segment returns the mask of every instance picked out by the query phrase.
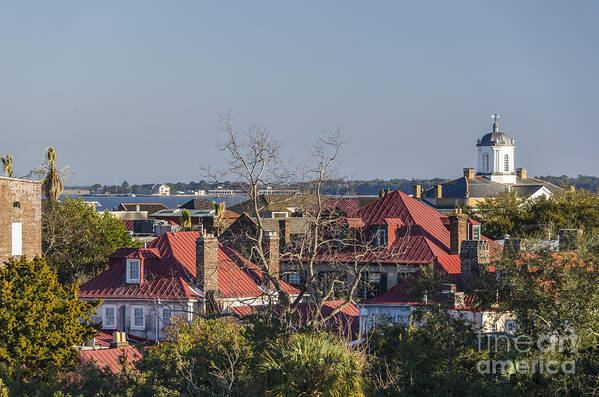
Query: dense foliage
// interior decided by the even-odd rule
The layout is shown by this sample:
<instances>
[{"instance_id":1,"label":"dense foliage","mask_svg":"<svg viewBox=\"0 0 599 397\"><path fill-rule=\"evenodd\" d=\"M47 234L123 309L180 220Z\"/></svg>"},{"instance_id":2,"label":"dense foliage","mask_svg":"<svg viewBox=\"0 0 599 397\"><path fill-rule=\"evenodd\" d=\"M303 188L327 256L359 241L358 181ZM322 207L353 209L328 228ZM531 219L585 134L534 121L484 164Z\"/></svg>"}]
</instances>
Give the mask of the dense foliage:
<instances>
[{"instance_id":1,"label":"dense foliage","mask_svg":"<svg viewBox=\"0 0 599 397\"><path fill-rule=\"evenodd\" d=\"M502 239L507 234L513 237L554 238L559 229L578 228L583 229L587 234L599 231L599 195L583 190L572 191L566 190L556 192L549 198L542 197L532 200L527 200L517 195L513 192L506 192L494 197L486 199L479 203L478 208L468 210L469 215L483 224L483 233L488 237L494 239Z\"/></svg>"},{"instance_id":2,"label":"dense foliage","mask_svg":"<svg viewBox=\"0 0 599 397\"><path fill-rule=\"evenodd\" d=\"M77 356L73 346L84 342L94 336L94 329L86 325L96 306L77 299L76 285L63 286L59 283L55 272L43 259L37 258L30 261L23 257L19 260L13 259L0 268L0 376L6 380L17 375L25 379L47 376L48 371L68 368Z\"/></svg>"},{"instance_id":3,"label":"dense foliage","mask_svg":"<svg viewBox=\"0 0 599 397\"><path fill-rule=\"evenodd\" d=\"M507 357L513 360L542 363L555 362L553 367L560 369L555 373L538 370L534 373L515 373L513 381L520 395L530 394L539 395L593 395L599 386L599 315L596 309L599 304L599 267L597 242L594 238L580 244L576 251L553 252L545 250L529 253L505 256L497 266L502 275L497 286L501 297L499 310L513 312L519 323L514 340L530 338L533 342L531 351L520 351L516 357Z\"/></svg>"},{"instance_id":4,"label":"dense foliage","mask_svg":"<svg viewBox=\"0 0 599 397\"><path fill-rule=\"evenodd\" d=\"M487 358L486 352L477 351L477 336L472 325L460 318L452 315L438 306L431 306L417 311L409 326L387 324L377 327L372 334L369 342L371 369L367 375L373 396L477 396L506 395L510 387L497 382L494 378L479 374L476 367L477 362Z\"/></svg>"},{"instance_id":5,"label":"dense foliage","mask_svg":"<svg viewBox=\"0 0 599 397\"><path fill-rule=\"evenodd\" d=\"M60 282L67 283L86 280L104 270L108 262L108 256L121 247L140 247L141 243L131 238L122 221L106 212L98 214L94 207L80 199L72 200L67 198L62 202L45 201L43 208L42 231L42 251L45 258L50 265L56 268Z\"/></svg>"}]
</instances>

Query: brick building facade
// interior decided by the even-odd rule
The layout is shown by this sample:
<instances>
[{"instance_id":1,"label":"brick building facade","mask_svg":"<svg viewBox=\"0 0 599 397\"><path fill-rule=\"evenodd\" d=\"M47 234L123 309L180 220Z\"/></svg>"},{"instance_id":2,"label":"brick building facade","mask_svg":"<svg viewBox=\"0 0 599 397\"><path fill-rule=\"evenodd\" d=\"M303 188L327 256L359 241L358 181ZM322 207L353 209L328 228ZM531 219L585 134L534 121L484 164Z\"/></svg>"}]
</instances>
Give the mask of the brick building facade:
<instances>
[{"instance_id":1,"label":"brick building facade","mask_svg":"<svg viewBox=\"0 0 599 397\"><path fill-rule=\"evenodd\" d=\"M42 236L42 210L41 206L42 198L41 182L10 178L0 177L0 264L4 263L11 257L25 256L31 258L41 254Z\"/></svg>"}]
</instances>

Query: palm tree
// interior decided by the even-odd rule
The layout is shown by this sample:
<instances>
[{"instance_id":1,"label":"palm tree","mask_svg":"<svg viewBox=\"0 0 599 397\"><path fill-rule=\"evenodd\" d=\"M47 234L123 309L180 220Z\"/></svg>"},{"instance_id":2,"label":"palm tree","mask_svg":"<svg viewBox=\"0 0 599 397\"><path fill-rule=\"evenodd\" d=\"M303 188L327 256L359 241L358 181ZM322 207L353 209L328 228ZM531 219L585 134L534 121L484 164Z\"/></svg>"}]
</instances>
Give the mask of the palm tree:
<instances>
[{"instance_id":1,"label":"palm tree","mask_svg":"<svg viewBox=\"0 0 599 397\"><path fill-rule=\"evenodd\" d=\"M181 211L180 220L180 224L182 229L185 230L190 230L192 226L191 216L188 210L184 209Z\"/></svg>"},{"instance_id":2,"label":"palm tree","mask_svg":"<svg viewBox=\"0 0 599 397\"><path fill-rule=\"evenodd\" d=\"M3 164L4 170L5 175L12 178L14 175L12 166L13 160L13 155L11 154L6 154L5 156L1 158Z\"/></svg>"},{"instance_id":3,"label":"palm tree","mask_svg":"<svg viewBox=\"0 0 599 397\"><path fill-rule=\"evenodd\" d=\"M217 235L218 236L222 233L224 226L224 216L226 209L226 204L223 200L223 202L219 204L218 203L214 203L216 217L215 221L216 225Z\"/></svg>"},{"instance_id":4,"label":"palm tree","mask_svg":"<svg viewBox=\"0 0 599 397\"><path fill-rule=\"evenodd\" d=\"M321 333L310 334L294 334L287 341L277 342L264 355L259 367L264 379L265 395L281 397L302 396L316 396L329 397L338 396L363 397L363 379L362 374L364 363L363 355L351 350L339 339L329 334Z\"/></svg>"},{"instance_id":5,"label":"palm tree","mask_svg":"<svg viewBox=\"0 0 599 397\"><path fill-rule=\"evenodd\" d=\"M57 202L64 189L64 187L60 173L55 167L56 157L56 150L51 146L46 148L46 164L45 168L47 173L42 182L42 189L48 201Z\"/></svg>"}]
</instances>

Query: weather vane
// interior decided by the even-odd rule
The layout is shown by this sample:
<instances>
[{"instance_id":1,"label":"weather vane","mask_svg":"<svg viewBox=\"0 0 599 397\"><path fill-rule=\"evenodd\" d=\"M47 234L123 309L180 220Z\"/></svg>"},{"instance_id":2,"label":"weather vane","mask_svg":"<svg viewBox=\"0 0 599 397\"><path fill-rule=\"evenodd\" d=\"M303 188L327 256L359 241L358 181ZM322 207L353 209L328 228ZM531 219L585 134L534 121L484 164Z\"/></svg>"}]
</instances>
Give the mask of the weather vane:
<instances>
[{"instance_id":1,"label":"weather vane","mask_svg":"<svg viewBox=\"0 0 599 397\"><path fill-rule=\"evenodd\" d=\"M498 128L497 120L499 119L499 115L496 113L495 113L490 117L494 120L493 127L493 132L497 132L499 131Z\"/></svg>"}]
</instances>

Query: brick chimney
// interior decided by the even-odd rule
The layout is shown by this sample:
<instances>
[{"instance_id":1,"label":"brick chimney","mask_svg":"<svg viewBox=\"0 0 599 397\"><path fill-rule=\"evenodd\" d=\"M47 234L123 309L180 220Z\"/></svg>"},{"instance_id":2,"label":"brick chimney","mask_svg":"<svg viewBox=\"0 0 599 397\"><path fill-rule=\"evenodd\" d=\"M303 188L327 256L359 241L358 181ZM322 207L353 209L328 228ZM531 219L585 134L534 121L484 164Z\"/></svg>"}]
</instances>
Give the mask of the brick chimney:
<instances>
[{"instance_id":1,"label":"brick chimney","mask_svg":"<svg viewBox=\"0 0 599 397\"><path fill-rule=\"evenodd\" d=\"M490 262L490 254L488 242L487 240L466 240L461 242L460 257L461 269L462 289L468 291L471 285L472 280L479 276L482 272L487 270L488 265Z\"/></svg>"},{"instance_id":2,"label":"brick chimney","mask_svg":"<svg viewBox=\"0 0 599 397\"><path fill-rule=\"evenodd\" d=\"M112 336L112 341L110 345L111 348L118 348L130 346L126 338L126 334L125 332L115 331Z\"/></svg>"},{"instance_id":3,"label":"brick chimney","mask_svg":"<svg viewBox=\"0 0 599 397\"><path fill-rule=\"evenodd\" d=\"M434 187L435 198L440 199L438 198L442 198L442 185L440 184L436 185Z\"/></svg>"},{"instance_id":4,"label":"brick chimney","mask_svg":"<svg viewBox=\"0 0 599 397\"><path fill-rule=\"evenodd\" d=\"M475 169L473 168L465 168L464 167L463 172L464 177L466 177L470 179L475 177Z\"/></svg>"},{"instance_id":5,"label":"brick chimney","mask_svg":"<svg viewBox=\"0 0 599 397\"><path fill-rule=\"evenodd\" d=\"M467 215L460 213L456 213L449 216L450 226L449 224L450 238L450 254L456 255L460 254L461 245L463 241L467 239Z\"/></svg>"},{"instance_id":6,"label":"brick chimney","mask_svg":"<svg viewBox=\"0 0 599 397\"><path fill-rule=\"evenodd\" d=\"M523 179L527 179L527 169L525 168L517 168L516 170L516 174L517 178Z\"/></svg>"},{"instance_id":7,"label":"brick chimney","mask_svg":"<svg viewBox=\"0 0 599 397\"><path fill-rule=\"evenodd\" d=\"M421 199L422 188L420 184L415 184L417 185L413 185L413 198L417 199Z\"/></svg>"},{"instance_id":8,"label":"brick chimney","mask_svg":"<svg viewBox=\"0 0 599 397\"><path fill-rule=\"evenodd\" d=\"M279 262L280 258L279 255L279 247L280 241L278 232L273 232L265 231L264 234L264 251L266 258L268 262L268 270L270 274L274 277L279 278Z\"/></svg>"},{"instance_id":9,"label":"brick chimney","mask_svg":"<svg viewBox=\"0 0 599 397\"><path fill-rule=\"evenodd\" d=\"M196 240L196 285L206 294L210 291L218 291L218 241L214 234L205 233Z\"/></svg>"}]
</instances>

